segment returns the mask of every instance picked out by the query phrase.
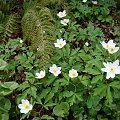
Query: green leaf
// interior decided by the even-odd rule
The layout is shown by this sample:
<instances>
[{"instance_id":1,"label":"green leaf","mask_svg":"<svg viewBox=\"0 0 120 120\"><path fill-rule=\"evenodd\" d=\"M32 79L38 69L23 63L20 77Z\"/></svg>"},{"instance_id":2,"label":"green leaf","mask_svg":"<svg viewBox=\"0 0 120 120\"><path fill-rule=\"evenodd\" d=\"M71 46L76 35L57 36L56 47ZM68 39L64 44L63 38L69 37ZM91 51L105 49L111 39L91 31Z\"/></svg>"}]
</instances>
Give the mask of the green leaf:
<instances>
[{"instance_id":1,"label":"green leaf","mask_svg":"<svg viewBox=\"0 0 120 120\"><path fill-rule=\"evenodd\" d=\"M4 88L9 88L7 89L13 90L17 88L18 87L18 83L14 82L7 82L1 83L0 81L0 86Z\"/></svg>"},{"instance_id":2,"label":"green leaf","mask_svg":"<svg viewBox=\"0 0 120 120\"><path fill-rule=\"evenodd\" d=\"M112 94L110 90L110 87L108 85L106 97L107 99L107 101L110 105L112 103L113 99Z\"/></svg>"},{"instance_id":3,"label":"green leaf","mask_svg":"<svg viewBox=\"0 0 120 120\"><path fill-rule=\"evenodd\" d=\"M27 80L25 83L24 81L21 85L20 83L18 90L20 91L20 90L24 91L25 89L30 87L29 83L28 82Z\"/></svg>"},{"instance_id":4,"label":"green leaf","mask_svg":"<svg viewBox=\"0 0 120 120\"><path fill-rule=\"evenodd\" d=\"M116 81L112 82L108 85L111 86L113 88L115 88L120 89L120 81Z\"/></svg>"},{"instance_id":5,"label":"green leaf","mask_svg":"<svg viewBox=\"0 0 120 120\"><path fill-rule=\"evenodd\" d=\"M104 75L98 75L94 77L93 78L91 82L91 84L95 84L99 82L100 79L102 82L103 76Z\"/></svg>"},{"instance_id":6,"label":"green leaf","mask_svg":"<svg viewBox=\"0 0 120 120\"><path fill-rule=\"evenodd\" d=\"M61 102L61 103L56 105L53 110L53 113L57 116L63 117L68 114L69 106L70 105L66 102Z\"/></svg>"},{"instance_id":7,"label":"green leaf","mask_svg":"<svg viewBox=\"0 0 120 120\"><path fill-rule=\"evenodd\" d=\"M90 80L88 76L83 76L81 80L80 77L78 77L83 85L88 86L90 84Z\"/></svg>"},{"instance_id":8,"label":"green leaf","mask_svg":"<svg viewBox=\"0 0 120 120\"><path fill-rule=\"evenodd\" d=\"M54 118L50 116L46 115L42 115L41 119L44 120L54 120Z\"/></svg>"},{"instance_id":9,"label":"green leaf","mask_svg":"<svg viewBox=\"0 0 120 120\"><path fill-rule=\"evenodd\" d=\"M72 91L64 91L63 93L63 97L69 97L73 95L75 93Z\"/></svg>"},{"instance_id":10,"label":"green leaf","mask_svg":"<svg viewBox=\"0 0 120 120\"><path fill-rule=\"evenodd\" d=\"M7 113L1 113L0 111L0 120L9 120L9 114Z\"/></svg>"},{"instance_id":11,"label":"green leaf","mask_svg":"<svg viewBox=\"0 0 120 120\"><path fill-rule=\"evenodd\" d=\"M9 99L2 97L0 97L0 120L8 120L9 118L9 114L8 113L11 107L11 103L10 103Z\"/></svg>"},{"instance_id":12,"label":"green leaf","mask_svg":"<svg viewBox=\"0 0 120 120\"><path fill-rule=\"evenodd\" d=\"M54 94L52 91L46 96L45 101L46 104L50 99L53 99L51 98L55 95Z\"/></svg>"},{"instance_id":13,"label":"green leaf","mask_svg":"<svg viewBox=\"0 0 120 120\"><path fill-rule=\"evenodd\" d=\"M84 72L86 72L93 75L97 75L101 74L101 71L97 68L96 67L92 68L87 66L88 67L86 67Z\"/></svg>"},{"instance_id":14,"label":"green leaf","mask_svg":"<svg viewBox=\"0 0 120 120\"><path fill-rule=\"evenodd\" d=\"M7 62L3 61L5 60L0 59L0 70L5 70L3 69L7 66Z\"/></svg>"},{"instance_id":15,"label":"green leaf","mask_svg":"<svg viewBox=\"0 0 120 120\"><path fill-rule=\"evenodd\" d=\"M35 117L31 120L40 120L40 118L39 117Z\"/></svg>"},{"instance_id":16,"label":"green leaf","mask_svg":"<svg viewBox=\"0 0 120 120\"><path fill-rule=\"evenodd\" d=\"M77 54L78 54L79 49L77 47L75 50L74 48L71 52L70 57L75 56Z\"/></svg>"},{"instance_id":17,"label":"green leaf","mask_svg":"<svg viewBox=\"0 0 120 120\"><path fill-rule=\"evenodd\" d=\"M35 77L36 76L32 74L34 73L28 72L24 73L26 74L27 81L28 79L31 84L32 84L36 81Z\"/></svg>"},{"instance_id":18,"label":"green leaf","mask_svg":"<svg viewBox=\"0 0 120 120\"><path fill-rule=\"evenodd\" d=\"M76 99L80 100L78 101L83 101L83 99L81 95L81 93L75 93Z\"/></svg>"},{"instance_id":19,"label":"green leaf","mask_svg":"<svg viewBox=\"0 0 120 120\"><path fill-rule=\"evenodd\" d=\"M87 100L87 104L88 108L92 108L97 106L98 105L100 100L99 96L94 96L90 95Z\"/></svg>"},{"instance_id":20,"label":"green leaf","mask_svg":"<svg viewBox=\"0 0 120 120\"><path fill-rule=\"evenodd\" d=\"M83 51L83 53L79 53L80 58L84 60L84 61L88 61L93 60L93 57L87 54L86 55Z\"/></svg>"},{"instance_id":21,"label":"green leaf","mask_svg":"<svg viewBox=\"0 0 120 120\"><path fill-rule=\"evenodd\" d=\"M76 96L73 94L72 96L67 99L67 100L70 104L71 107L75 102L76 104Z\"/></svg>"},{"instance_id":22,"label":"green leaf","mask_svg":"<svg viewBox=\"0 0 120 120\"><path fill-rule=\"evenodd\" d=\"M46 97L47 95L51 90L51 88L49 86L47 89L43 89L41 93L38 95L41 99Z\"/></svg>"},{"instance_id":23,"label":"green leaf","mask_svg":"<svg viewBox=\"0 0 120 120\"><path fill-rule=\"evenodd\" d=\"M85 40L87 36L85 35L87 34L86 29L79 28L79 39L82 39L84 41Z\"/></svg>"},{"instance_id":24,"label":"green leaf","mask_svg":"<svg viewBox=\"0 0 120 120\"><path fill-rule=\"evenodd\" d=\"M33 87L30 87L30 94L35 98L36 98L36 94L37 88L35 86L31 86Z\"/></svg>"},{"instance_id":25,"label":"green leaf","mask_svg":"<svg viewBox=\"0 0 120 120\"><path fill-rule=\"evenodd\" d=\"M0 95L3 96L7 95L13 92L13 90L14 90L18 87L18 83L14 82L3 82L5 83L0 82Z\"/></svg>"},{"instance_id":26,"label":"green leaf","mask_svg":"<svg viewBox=\"0 0 120 120\"><path fill-rule=\"evenodd\" d=\"M77 101L83 101L83 99L81 95L81 93L73 93L73 95L69 97L68 98L67 100L70 104L71 107L74 103L77 103Z\"/></svg>"},{"instance_id":27,"label":"green leaf","mask_svg":"<svg viewBox=\"0 0 120 120\"><path fill-rule=\"evenodd\" d=\"M48 110L49 110L48 107L51 107L56 105L56 103L52 103L51 101L49 102L44 104L44 107Z\"/></svg>"},{"instance_id":28,"label":"green leaf","mask_svg":"<svg viewBox=\"0 0 120 120\"><path fill-rule=\"evenodd\" d=\"M99 95L101 98L106 96L107 86L108 85L102 84L100 85L96 88L94 89L94 93L95 97L97 95Z\"/></svg>"}]
</instances>

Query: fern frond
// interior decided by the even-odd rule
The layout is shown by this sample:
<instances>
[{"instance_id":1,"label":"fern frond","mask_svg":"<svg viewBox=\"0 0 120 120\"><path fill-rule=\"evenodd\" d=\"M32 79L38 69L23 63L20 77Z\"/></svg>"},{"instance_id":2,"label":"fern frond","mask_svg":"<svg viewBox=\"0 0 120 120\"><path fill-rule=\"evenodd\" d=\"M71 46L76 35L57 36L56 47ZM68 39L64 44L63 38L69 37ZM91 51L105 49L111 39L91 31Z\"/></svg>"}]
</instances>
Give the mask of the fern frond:
<instances>
[{"instance_id":1,"label":"fern frond","mask_svg":"<svg viewBox=\"0 0 120 120\"><path fill-rule=\"evenodd\" d=\"M54 21L51 14L49 9L45 7L37 7L30 10L31 11L26 12L22 19L22 27L23 35L23 39L28 41L28 42L31 46L30 48L34 50L38 49L37 50L37 56L41 57L40 58L41 67L45 67L46 64L49 60L49 58L52 53L54 40L55 40L55 32Z\"/></svg>"},{"instance_id":2,"label":"fern frond","mask_svg":"<svg viewBox=\"0 0 120 120\"><path fill-rule=\"evenodd\" d=\"M6 23L5 21L4 32L4 36L3 34L4 39L6 39L11 38L13 33L14 33L19 29L20 23L20 16L16 13L17 14L12 14L8 16Z\"/></svg>"},{"instance_id":3,"label":"fern frond","mask_svg":"<svg viewBox=\"0 0 120 120\"><path fill-rule=\"evenodd\" d=\"M10 38L12 38L13 34L17 32L19 30L20 26L20 20L21 22L20 17L17 13L15 14L11 14L7 16L4 17L3 15L3 19L0 23L0 37L1 41L0 42L2 42L8 40ZM2 15L1 13L0 16Z\"/></svg>"}]
</instances>

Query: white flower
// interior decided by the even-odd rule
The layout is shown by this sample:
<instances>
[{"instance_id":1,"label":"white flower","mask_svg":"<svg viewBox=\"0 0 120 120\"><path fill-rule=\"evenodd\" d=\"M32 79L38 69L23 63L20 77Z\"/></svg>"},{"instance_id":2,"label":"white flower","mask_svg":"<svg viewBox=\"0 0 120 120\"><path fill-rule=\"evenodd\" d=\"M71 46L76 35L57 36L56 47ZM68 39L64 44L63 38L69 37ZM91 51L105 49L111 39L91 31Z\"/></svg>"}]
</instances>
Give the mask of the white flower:
<instances>
[{"instance_id":1,"label":"white flower","mask_svg":"<svg viewBox=\"0 0 120 120\"><path fill-rule=\"evenodd\" d=\"M64 40L61 38L62 39L57 39L57 43L54 43L55 47L61 48L65 46L66 44L66 40Z\"/></svg>"},{"instance_id":2,"label":"white flower","mask_svg":"<svg viewBox=\"0 0 120 120\"><path fill-rule=\"evenodd\" d=\"M107 72L106 80L107 79L116 77L115 76L115 74L120 74L120 71L119 60L114 61L116 62L110 63L112 62L106 62L108 63L103 62L103 65L106 67L101 69L103 72Z\"/></svg>"},{"instance_id":3,"label":"white flower","mask_svg":"<svg viewBox=\"0 0 120 120\"><path fill-rule=\"evenodd\" d=\"M52 67L49 68L49 72L53 74L54 76L58 76L61 72L61 67L57 67L54 63L52 66Z\"/></svg>"},{"instance_id":4,"label":"white flower","mask_svg":"<svg viewBox=\"0 0 120 120\"><path fill-rule=\"evenodd\" d=\"M41 69L40 73L36 73L36 77L37 79L41 79L41 78L45 77L45 69L43 72Z\"/></svg>"},{"instance_id":5,"label":"white flower","mask_svg":"<svg viewBox=\"0 0 120 120\"><path fill-rule=\"evenodd\" d=\"M70 78L74 78L78 76L77 70L71 69L73 70L69 70L69 76Z\"/></svg>"},{"instance_id":6,"label":"white flower","mask_svg":"<svg viewBox=\"0 0 120 120\"><path fill-rule=\"evenodd\" d=\"M85 45L88 46L89 44L90 43L86 42Z\"/></svg>"},{"instance_id":7,"label":"white flower","mask_svg":"<svg viewBox=\"0 0 120 120\"><path fill-rule=\"evenodd\" d=\"M61 25L62 23L65 27L69 21L69 19L63 19L62 21L61 19Z\"/></svg>"},{"instance_id":8,"label":"white flower","mask_svg":"<svg viewBox=\"0 0 120 120\"><path fill-rule=\"evenodd\" d=\"M109 48L108 51L110 54L116 53L119 49L119 47L112 47L114 48Z\"/></svg>"},{"instance_id":9,"label":"white flower","mask_svg":"<svg viewBox=\"0 0 120 120\"><path fill-rule=\"evenodd\" d=\"M87 0L83 0L82 2L87 2Z\"/></svg>"},{"instance_id":10,"label":"white flower","mask_svg":"<svg viewBox=\"0 0 120 120\"><path fill-rule=\"evenodd\" d=\"M95 5L97 5L98 2L95 0L94 0L91 2Z\"/></svg>"},{"instance_id":11,"label":"white flower","mask_svg":"<svg viewBox=\"0 0 120 120\"><path fill-rule=\"evenodd\" d=\"M115 45L117 44L113 43L113 40L109 40L111 41L108 41L108 43L103 42L105 41L101 42L101 43L104 48L107 49L110 54L112 54L118 51L119 49L119 47L115 47Z\"/></svg>"},{"instance_id":12,"label":"white flower","mask_svg":"<svg viewBox=\"0 0 120 120\"><path fill-rule=\"evenodd\" d=\"M19 104L18 107L20 108L20 112L22 113L26 113L25 114L29 112L31 109L32 111L33 106L30 104L28 100L25 100L23 99L21 100L22 104Z\"/></svg>"},{"instance_id":13,"label":"white flower","mask_svg":"<svg viewBox=\"0 0 120 120\"><path fill-rule=\"evenodd\" d=\"M56 15L60 18L62 18L66 16L67 14L66 15L66 10L63 10L63 12L60 12Z\"/></svg>"},{"instance_id":14,"label":"white flower","mask_svg":"<svg viewBox=\"0 0 120 120\"><path fill-rule=\"evenodd\" d=\"M100 42L105 49L107 49L115 47L116 44L112 42L114 41L112 40L108 41L107 43L103 41L104 42Z\"/></svg>"},{"instance_id":15,"label":"white flower","mask_svg":"<svg viewBox=\"0 0 120 120\"><path fill-rule=\"evenodd\" d=\"M21 38L19 41L22 45L23 41Z\"/></svg>"}]
</instances>

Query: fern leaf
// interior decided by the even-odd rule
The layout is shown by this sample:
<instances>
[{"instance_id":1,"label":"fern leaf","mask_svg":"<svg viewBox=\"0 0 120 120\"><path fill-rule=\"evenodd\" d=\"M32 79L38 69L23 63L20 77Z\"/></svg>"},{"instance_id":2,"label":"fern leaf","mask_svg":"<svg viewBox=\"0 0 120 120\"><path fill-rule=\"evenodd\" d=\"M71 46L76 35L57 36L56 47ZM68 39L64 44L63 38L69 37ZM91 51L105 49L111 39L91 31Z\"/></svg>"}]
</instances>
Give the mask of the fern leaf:
<instances>
[{"instance_id":1,"label":"fern leaf","mask_svg":"<svg viewBox=\"0 0 120 120\"><path fill-rule=\"evenodd\" d=\"M31 47L29 47L33 50L36 50L37 48L37 56L39 56L41 65L41 67L45 67L46 64L49 60L51 54L52 54L54 39L55 41L55 32L54 21L51 14L49 9L45 7L38 7L34 8L26 12L24 16L23 15L22 23L23 39L26 40L27 40Z\"/></svg>"},{"instance_id":2,"label":"fern leaf","mask_svg":"<svg viewBox=\"0 0 120 120\"><path fill-rule=\"evenodd\" d=\"M7 20L4 25L4 31L3 38L6 39L11 38L13 34L14 33L19 29L20 23L20 16L17 14L12 14L7 17L9 18L6 18Z\"/></svg>"}]
</instances>

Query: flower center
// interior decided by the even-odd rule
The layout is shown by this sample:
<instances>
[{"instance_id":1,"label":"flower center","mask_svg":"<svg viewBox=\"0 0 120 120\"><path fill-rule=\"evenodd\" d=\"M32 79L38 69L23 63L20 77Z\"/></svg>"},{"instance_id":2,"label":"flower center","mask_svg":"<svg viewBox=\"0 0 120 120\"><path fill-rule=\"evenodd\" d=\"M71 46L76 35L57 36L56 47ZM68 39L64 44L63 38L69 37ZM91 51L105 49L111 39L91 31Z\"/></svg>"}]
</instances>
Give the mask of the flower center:
<instances>
[{"instance_id":1,"label":"flower center","mask_svg":"<svg viewBox=\"0 0 120 120\"><path fill-rule=\"evenodd\" d=\"M54 68L53 71L56 75L57 71L56 68L55 70Z\"/></svg>"},{"instance_id":2,"label":"flower center","mask_svg":"<svg viewBox=\"0 0 120 120\"><path fill-rule=\"evenodd\" d=\"M30 109L29 108L29 105L25 105L24 108L26 110Z\"/></svg>"},{"instance_id":3,"label":"flower center","mask_svg":"<svg viewBox=\"0 0 120 120\"><path fill-rule=\"evenodd\" d=\"M72 76L76 76L76 73L74 72L73 71Z\"/></svg>"},{"instance_id":4,"label":"flower center","mask_svg":"<svg viewBox=\"0 0 120 120\"><path fill-rule=\"evenodd\" d=\"M113 48L111 48L111 52L114 52L115 49Z\"/></svg>"},{"instance_id":5,"label":"flower center","mask_svg":"<svg viewBox=\"0 0 120 120\"><path fill-rule=\"evenodd\" d=\"M45 74L41 74L41 77L45 76L43 75Z\"/></svg>"},{"instance_id":6,"label":"flower center","mask_svg":"<svg viewBox=\"0 0 120 120\"><path fill-rule=\"evenodd\" d=\"M62 43L58 44L61 46L59 47L62 47Z\"/></svg>"},{"instance_id":7,"label":"flower center","mask_svg":"<svg viewBox=\"0 0 120 120\"><path fill-rule=\"evenodd\" d=\"M115 72L115 68L113 67L111 67L110 70L110 72Z\"/></svg>"},{"instance_id":8,"label":"flower center","mask_svg":"<svg viewBox=\"0 0 120 120\"><path fill-rule=\"evenodd\" d=\"M109 47L109 45L107 43L106 46L107 50Z\"/></svg>"},{"instance_id":9,"label":"flower center","mask_svg":"<svg viewBox=\"0 0 120 120\"><path fill-rule=\"evenodd\" d=\"M63 17L63 13L60 13L60 16Z\"/></svg>"},{"instance_id":10,"label":"flower center","mask_svg":"<svg viewBox=\"0 0 120 120\"><path fill-rule=\"evenodd\" d=\"M66 24L67 24L67 21L63 22Z\"/></svg>"}]
</instances>

